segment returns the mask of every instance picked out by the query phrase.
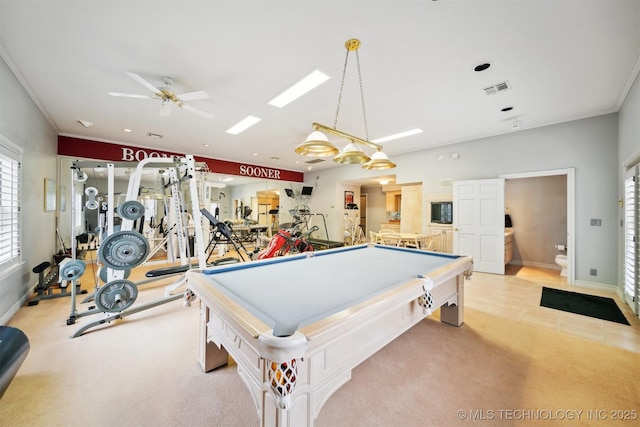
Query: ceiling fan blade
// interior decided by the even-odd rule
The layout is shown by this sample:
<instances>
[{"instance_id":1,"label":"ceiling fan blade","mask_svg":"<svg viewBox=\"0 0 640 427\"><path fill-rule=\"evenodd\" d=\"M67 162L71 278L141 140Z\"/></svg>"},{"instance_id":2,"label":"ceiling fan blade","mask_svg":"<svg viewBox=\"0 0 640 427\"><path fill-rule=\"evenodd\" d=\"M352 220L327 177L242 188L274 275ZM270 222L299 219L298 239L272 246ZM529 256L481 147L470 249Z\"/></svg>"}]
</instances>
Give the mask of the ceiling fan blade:
<instances>
[{"instance_id":1,"label":"ceiling fan blade","mask_svg":"<svg viewBox=\"0 0 640 427\"><path fill-rule=\"evenodd\" d=\"M213 115L211 114L198 109L187 104L179 104L180 107L186 110L198 115L207 119L212 119Z\"/></svg>"},{"instance_id":2,"label":"ceiling fan blade","mask_svg":"<svg viewBox=\"0 0 640 427\"><path fill-rule=\"evenodd\" d=\"M202 91L193 91L195 92L184 93L176 96L181 100L184 101L189 101L209 98L209 96L206 92Z\"/></svg>"},{"instance_id":3,"label":"ceiling fan blade","mask_svg":"<svg viewBox=\"0 0 640 427\"><path fill-rule=\"evenodd\" d=\"M146 95L129 94L125 93L112 92L108 92L109 95L119 97L137 98L142 99L154 99L153 97Z\"/></svg>"},{"instance_id":4,"label":"ceiling fan blade","mask_svg":"<svg viewBox=\"0 0 640 427\"><path fill-rule=\"evenodd\" d=\"M154 93L155 94L161 93L160 92L160 90L144 79L138 75L134 73L129 72L125 72L125 74Z\"/></svg>"}]
</instances>

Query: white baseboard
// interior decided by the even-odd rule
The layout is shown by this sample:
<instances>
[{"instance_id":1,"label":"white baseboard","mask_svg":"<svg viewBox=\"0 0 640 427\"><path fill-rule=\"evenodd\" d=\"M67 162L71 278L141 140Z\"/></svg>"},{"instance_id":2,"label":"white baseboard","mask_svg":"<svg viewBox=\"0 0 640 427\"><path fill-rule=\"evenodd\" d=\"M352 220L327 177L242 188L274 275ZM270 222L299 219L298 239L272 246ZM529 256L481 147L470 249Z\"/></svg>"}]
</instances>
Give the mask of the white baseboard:
<instances>
[{"instance_id":1,"label":"white baseboard","mask_svg":"<svg viewBox=\"0 0 640 427\"><path fill-rule=\"evenodd\" d=\"M0 319L0 325L6 325L8 322L20 309L25 304L32 292L32 290L28 290L31 292L28 292L18 301L6 312L4 314Z\"/></svg>"},{"instance_id":2,"label":"white baseboard","mask_svg":"<svg viewBox=\"0 0 640 427\"><path fill-rule=\"evenodd\" d=\"M511 260L508 264L516 265L533 267L553 270L562 271L561 270L560 266L554 263L554 264L541 263L537 262L524 261L520 260Z\"/></svg>"},{"instance_id":3,"label":"white baseboard","mask_svg":"<svg viewBox=\"0 0 640 427\"><path fill-rule=\"evenodd\" d=\"M617 287L616 285L603 284L585 281L575 281L573 286L579 287L604 291L616 293Z\"/></svg>"}]
</instances>

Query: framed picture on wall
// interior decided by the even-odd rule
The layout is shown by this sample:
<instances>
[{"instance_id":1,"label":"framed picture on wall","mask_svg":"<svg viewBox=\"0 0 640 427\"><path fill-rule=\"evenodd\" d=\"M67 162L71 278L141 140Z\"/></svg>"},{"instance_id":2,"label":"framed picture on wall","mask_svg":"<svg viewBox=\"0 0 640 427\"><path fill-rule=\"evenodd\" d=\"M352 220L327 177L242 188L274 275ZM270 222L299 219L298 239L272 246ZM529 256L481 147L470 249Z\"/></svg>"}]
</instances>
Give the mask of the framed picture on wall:
<instances>
[{"instance_id":1,"label":"framed picture on wall","mask_svg":"<svg viewBox=\"0 0 640 427\"><path fill-rule=\"evenodd\" d=\"M352 191L345 191L344 194L344 208L347 209L348 209L348 205L352 205L354 202L354 192Z\"/></svg>"}]
</instances>

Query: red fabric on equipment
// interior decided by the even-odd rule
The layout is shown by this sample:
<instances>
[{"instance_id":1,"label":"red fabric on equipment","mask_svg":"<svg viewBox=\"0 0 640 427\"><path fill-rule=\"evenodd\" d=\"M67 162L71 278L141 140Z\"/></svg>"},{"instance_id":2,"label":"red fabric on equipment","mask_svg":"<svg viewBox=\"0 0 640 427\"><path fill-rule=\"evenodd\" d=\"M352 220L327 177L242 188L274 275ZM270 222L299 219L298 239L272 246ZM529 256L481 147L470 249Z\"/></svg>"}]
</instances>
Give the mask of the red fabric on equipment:
<instances>
[{"instance_id":1,"label":"red fabric on equipment","mask_svg":"<svg viewBox=\"0 0 640 427\"><path fill-rule=\"evenodd\" d=\"M277 256L278 251L280 251L287 243L291 234L284 230L279 230L271 239L268 246L262 251L258 255L257 259L263 259L272 257Z\"/></svg>"}]
</instances>

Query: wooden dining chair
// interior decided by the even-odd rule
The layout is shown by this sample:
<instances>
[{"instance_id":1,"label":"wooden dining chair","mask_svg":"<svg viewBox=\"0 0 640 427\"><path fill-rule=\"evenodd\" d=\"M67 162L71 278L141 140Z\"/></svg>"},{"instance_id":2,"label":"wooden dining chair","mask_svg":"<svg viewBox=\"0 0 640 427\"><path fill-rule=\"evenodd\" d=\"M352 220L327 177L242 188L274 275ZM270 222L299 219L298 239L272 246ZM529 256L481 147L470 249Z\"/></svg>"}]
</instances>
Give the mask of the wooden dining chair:
<instances>
[{"instance_id":1,"label":"wooden dining chair","mask_svg":"<svg viewBox=\"0 0 640 427\"><path fill-rule=\"evenodd\" d=\"M419 249L420 249L418 238L420 235L418 234L413 235L410 239L404 238L403 241L403 246L410 248Z\"/></svg>"},{"instance_id":2,"label":"wooden dining chair","mask_svg":"<svg viewBox=\"0 0 640 427\"><path fill-rule=\"evenodd\" d=\"M399 246L401 240L400 235L392 233L380 233L379 236L379 240L381 244L393 246Z\"/></svg>"},{"instance_id":3,"label":"wooden dining chair","mask_svg":"<svg viewBox=\"0 0 640 427\"><path fill-rule=\"evenodd\" d=\"M434 250L434 248L432 236L428 235L418 235L415 239L415 245L418 249L432 251Z\"/></svg>"},{"instance_id":4,"label":"wooden dining chair","mask_svg":"<svg viewBox=\"0 0 640 427\"><path fill-rule=\"evenodd\" d=\"M431 249L429 250L438 251L443 251L443 234L442 230L432 229L430 230L429 230L427 234L431 239Z\"/></svg>"}]
</instances>

